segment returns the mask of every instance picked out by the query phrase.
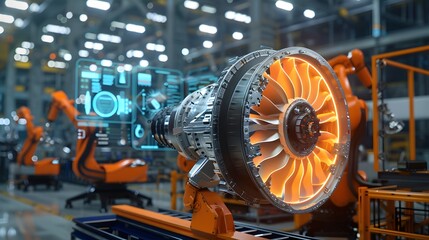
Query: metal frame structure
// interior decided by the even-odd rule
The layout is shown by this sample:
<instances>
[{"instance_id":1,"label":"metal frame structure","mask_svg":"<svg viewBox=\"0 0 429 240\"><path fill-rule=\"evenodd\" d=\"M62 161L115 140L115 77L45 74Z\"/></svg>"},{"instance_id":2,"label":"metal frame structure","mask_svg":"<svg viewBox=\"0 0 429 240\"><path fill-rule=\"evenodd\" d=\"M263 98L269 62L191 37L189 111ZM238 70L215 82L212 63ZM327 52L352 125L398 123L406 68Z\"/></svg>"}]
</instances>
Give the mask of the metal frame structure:
<instances>
[{"instance_id":1,"label":"metal frame structure","mask_svg":"<svg viewBox=\"0 0 429 240\"><path fill-rule=\"evenodd\" d=\"M389 239L397 239L394 237L402 237L412 239L428 239L427 231L429 231L429 211L428 207L429 201L429 192L412 192L400 189L395 186L386 186L384 187L368 189L367 187L359 187L359 231L361 239L365 240L370 239L374 239L371 234L384 235ZM424 209L419 209L415 207L415 203L424 203ZM418 226L422 232L416 233ZM384 206L384 213L381 212ZM417 215L421 218L417 220Z\"/></svg>"},{"instance_id":2,"label":"metal frame structure","mask_svg":"<svg viewBox=\"0 0 429 240\"><path fill-rule=\"evenodd\" d=\"M425 46L402 50L380 54L372 56L371 60L372 72L372 90L373 112L373 140L374 162L374 169L377 173L379 170L379 114L378 106L379 74L380 62L387 66L390 66L402 69L407 71L407 79L409 103L409 145L410 151L409 160L416 160L415 124L414 111L414 77L415 73L423 74L429 76L429 71L427 70L390 60L389 58L429 51L429 45Z\"/></svg>"}]
</instances>

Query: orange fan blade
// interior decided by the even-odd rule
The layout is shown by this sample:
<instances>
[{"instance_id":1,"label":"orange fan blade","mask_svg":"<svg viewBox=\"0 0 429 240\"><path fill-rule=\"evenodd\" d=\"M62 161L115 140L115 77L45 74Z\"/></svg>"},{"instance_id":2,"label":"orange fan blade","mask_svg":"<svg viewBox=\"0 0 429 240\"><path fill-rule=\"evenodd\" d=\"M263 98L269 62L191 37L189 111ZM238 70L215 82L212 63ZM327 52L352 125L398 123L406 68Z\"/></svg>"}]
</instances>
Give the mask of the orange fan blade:
<instances>
[{"instance_id":1,"label":"orange fan blade","mask_svg":"<svg viewBox=\"0 0 429 240\"><path fill-rule=\"evenodd\" d=\"M260 148L261 155L254 158L253 159L253 163L256 165L254 166L259 166L261 163L262 162L270 159L277 156L278 155L283 151L283 148L279 141L274 141L276 142L268 142L259 144Z\"/></svg>"},{"instance_id":2,"label":"orange fan blade","mask_svg":"<svg viewBox=\"0 0 429 240\"><path fill-rule=\"evenodd\" d=\"M277 130L269 130L265 131L258 131L253 134L250 138L250 140L251 144L255 145L255 144L267 142L272 142L277 140L281 137L280 136Z\"/></svg>"},{"instance_id":3,"label":"orange fan blade","mask_svg":"<svg viewBox=\"0 0 429 240\"><path fill-rule=\"evenodd\" d=\"M269 124L278 125L279 123L278 117L276 116L269 116L253 114L250 114L249 116L252 121L257 120L254 122L261 124L262 124L261 122L267 123Z\"/></svg>"},{"instance_id":4,"label":"orange fan blade","mask_svg":"<svg viewBox=\"0 0 429 240\"><path fill-rule=\"evenodd\" d=\"M333 122L337 120L337 118L335 112L332 111L330 112L319 114L318 113L317 117L320 121L320 123Z\"/></svg>"},{"instance_id":5,"label":"orange fan blade","mask_svg":"<svg viewBox=\"0 0 429 240\"><path fill-rule=\"evenodd\" d=\"M328 166L332 165L334 162L334 156L326 150L317 146L316 146L314 151L316 159L319 159L321 163L322 162L326 164Z\"/></svg>"},{"instance_id":6,"label":"orange fan blade","mask_svg":"<svg viewBox=\"0 0 429 240\"><path fill-rule=\"evenodd\" d=\"M266 115L278 114L282 112L282 111L281 107L280 107L275 104L269 99L265 96L263 95L259 106L254 106L253 109L259 113L263 113L261 114Z\"/></svg>"},{"instance_id":7,"label":"orange fan blade","mask_svg":"<svg viewBox=\"0 0 429 240\"><path fill-rule=\"evenodd\" d=\"M300 193L300 197L303 198L304 198L308 197L312 195L314 191L313 186L313 168L310 162L306 159L306 163L303 163L304 167L304 175L302 181L302 189Z\"/></svg>"},{"instance_id":8,"label":"orange fan blade","mask_svg":"<svg viewBox=\"0 0 429 240\"><path fill-rule=\"evenodd\" d=\"M269 177L276 171L283 168L287 163L289 159L289 155L287 155L283 150L280 154L268 160L262 162L260 165L259 173L263 182L266 182Z\"/></svg>"},{"instance_id":9,"label":"orange fan blade","mask_svg":"<svg viewBox=\"0 0 429 240\"><path fill-rule=\"evenodd\" d=\"M295 202L299 201L302 181L304 174L304 169L303 162L299 160L299 163L297 163L299 166L295 171L293 175L287 181L285 185L286 190L285 193L285 201L288 202Z\"/></svg>"},{"instance_id":10,"label":"orange fan blade","mask_svg":"<svg viewBox=\"0 0 429 240\"><path fill-rule=\"evenodd\" d=\"M308 159L313 168L313 177L312 181L314 185L319 185L323 184L326 180L326 177L325 172L322 168L320 162L321 161L315 161L315 157L314 153L313 153L309 155Z\"/></svg>"},{"instance_id":11,"label":"orange fan blade","mask_svg":"<svg viewBox=\"0 0 429 240\"><path fill-rule=\"evenodd\" d=\"M301 79L302 87L302 98L307 99L312 90L311 87L311 82L309 72L309 65L307 62L303 62L303 63L298 64L297 68Z\"/></svg>"},{"instance_id":12,"label":"orange fan blade","mask_svg":"<svg viewBox=\"0 0 429 240\"><path fill-rule=\"evenodd\" d=\"M279 71L280 72L274 74L271 70L271 66L270 69L270 74L267 74L270 78L278 82L282 87L285 91L288 98L294 98L294 88L288 77L284 71L281 67L280 62L280 60L277 60L277 61L273 63L272 67L277 70L278 67Z\"/></svg>"},{"instance_id":13,"label":"orange fan blade","mask_svg":"<svg viewBox=\"0 0 429 240\"><path fill-rule=\"evenodd\" d=\"M277 104L285 104L288 102L288 98L286 92L281 85L265 72L263 74L266 79L268 79L268 84L263 92L263 95L267 96L271 101Z\"/></svg>"},{"instance_id":14,"label":"orange fan blade","mask_svg":"<svg viewBox=\"0 0 429 240\"><path fill-rule=\"evenodd\" d=\"M291 159L289 159L289 160L285 166L272 174L271 176L270 189L271 192L278 197L282 197L282 196L285 192L285 184L287 180L291 177L295 170L296 162Z\"/></svg>"},{"instance_id":15,"label":"orange fan blade","mask_svg":"<svg viewBox=\"0 0 429 240\"><path fill-rule=\"evenodd\" d=\"M315 101L319 94L320 89L320 85L322 81L322 78L319 76L315 76L310 78L311 79L311 83L310 86L311 90L308 97L308 101L309 103L313 103Z\"/></svg>"},{"instance_id":16,"label":"orange fan blade","mask_svg":"<svg viewBox=\"0 0 429 240\"><path fill-rule=\"evenodd\" d=\"M295 98L297 97L301 97L302 95L302 89L301 80L298 72L296 68L295 58L288 58L282 62L283 68L288 77L292 84L294 88L294 92Z\"/></svg>"},{"instance_id":17,"label":"orange fan blade","mask_svg":"<svg viewBox=\"0 0 429 240\"><path fill-rule=\"evenodd\" d=\"M317 97L315 101L314 101L312 105L316 112L320 110L325 103L325 102L330 100L331 99L331 95L327 92L321 92Z\"/></svg>"},{"instance_id":18,"label":"orange fan blade","mask_svg":"<svg viewBox=\"0 0 429 240\"><path fill-rule=\"evenodd\" d=\"M326 131L320 131L320 135L321 134L318 139L319 140L323 141L325 140L329 140L336 141L337 137L336 135L330 132Z\"/></svg>"}]
</instances>

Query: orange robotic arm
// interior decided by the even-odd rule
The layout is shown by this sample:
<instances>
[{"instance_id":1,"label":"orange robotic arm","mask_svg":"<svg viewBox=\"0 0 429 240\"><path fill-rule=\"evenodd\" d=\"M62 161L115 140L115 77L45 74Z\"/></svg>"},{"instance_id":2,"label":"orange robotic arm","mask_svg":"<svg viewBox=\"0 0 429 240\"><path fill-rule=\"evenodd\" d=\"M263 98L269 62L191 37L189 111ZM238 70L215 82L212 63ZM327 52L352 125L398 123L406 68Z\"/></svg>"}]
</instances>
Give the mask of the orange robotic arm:
<instances>
[{"instance_id":1,"label":"orange robotic arm","mask_svg":"<svg viewBox=\"0 0 429 240\"><path fill-rule=\"evenodd\" d=\"M365 102L353 94L348 77L348 75L355 74L359 80L366 88L370 89L372 82L371 75L368 69L365 65L364 58L362 51L354 48L347 56L343 55L338 56L330 60L329 63L336 73L344 91L349 111L351 128L351 143L349 164L339 185L331 197L331 201L336 205L341 207L353 202L356 202L357 196L357 188L363 184L368 184L364 181L365 177L365 173L357 171L357 153L359 144L364 133L368 110Z\"/></svg>"},{"instance_id":2,"label":"orange robotic arm","mask_svg":"<svg viewBox=\"0 0 429 240\"><path fill-rule=\"evenodd\" d=\"M25 107L20 107L17 111L17 116L21 119L26 119L26 128L27 136L25 140L22 148L17 157L17 161L18 165L34 165L32 158L37 148L38 143L43 135L43 128L39 126L35 126L33 123L33 117L29 108Z\"/></svg>"}]
</instances>

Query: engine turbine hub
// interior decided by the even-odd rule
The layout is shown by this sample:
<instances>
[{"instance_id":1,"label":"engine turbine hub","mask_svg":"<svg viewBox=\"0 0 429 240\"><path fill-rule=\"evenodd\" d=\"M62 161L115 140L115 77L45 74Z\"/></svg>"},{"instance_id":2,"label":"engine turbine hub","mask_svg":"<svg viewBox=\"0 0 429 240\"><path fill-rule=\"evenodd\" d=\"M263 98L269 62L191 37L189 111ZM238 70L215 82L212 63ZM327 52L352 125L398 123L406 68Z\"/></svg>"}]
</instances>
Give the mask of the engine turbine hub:
<instances>
[{"instance_id":1,"label":"engine turbine hub","mask_svg":"<svg viewBox=\"0 0 429 240\"><path fill-rule=\"evenodd\" d=\"M329 197L339 181L347 162L350 138L350 128L347 107L342 88L329 64L318 54L308 49L293 46L279 51L269 50L260 50L235 59L221 74L217 82L188 95L179 105L165 108L156 114L152 121L152 133L159 144L174 148L187 158L198 161L190 172L190 182L198 187L210 187L223 182L228 188L250 204L271 204L283 210L293 213L309 212L323 204Z\"/></svg>"}]
</instances>

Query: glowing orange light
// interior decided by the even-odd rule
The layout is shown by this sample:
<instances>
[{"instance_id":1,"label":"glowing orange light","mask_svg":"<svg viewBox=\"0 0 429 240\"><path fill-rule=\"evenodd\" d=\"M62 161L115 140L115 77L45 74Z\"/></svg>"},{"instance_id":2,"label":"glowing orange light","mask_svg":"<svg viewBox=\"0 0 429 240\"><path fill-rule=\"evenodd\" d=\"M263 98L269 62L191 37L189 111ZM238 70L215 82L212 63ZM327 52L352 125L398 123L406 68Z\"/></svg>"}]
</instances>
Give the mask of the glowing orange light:
<instances>
[{"instance_id":1,"label":"glowing orange light","mask_svg":"<svg viewBox=\"0 0 429 240\"><path fill-rule=\"evenodd\" d=\"M50 53L49 57L51 60L55 60L57 56L55 53Z\"/></svg>"},{"instance_id":2,"label":"glowing orange light","mask_svg":"<svg viewBox=\"0 0 429 240\"><path fill-rule=\"evenodd\" d=\"M271 193L287 204L302 204L313 199L318 194L324 191L326 184L330 181L332 168L338 162L334 149L339 140L340 133L339 116L330 85L318 68L306 60L296 57L285 57L274 62L263 75L268 82L259 105L252 106L253 113L249 115L252 123L260 126L250 137L251 144L259 146L261 155L253 158L253 162L258 169L260 177L270 189ZM318 132L319 136L311 152L304 152L304 154L297 154L290 146L288 135L284 128L288 123L287 116L297 101L302 102L312 107L318 120ZM290 128L296 126L286 126ZM307 125L311 128L312 124Z\"/></svg>"}]
</instances>

